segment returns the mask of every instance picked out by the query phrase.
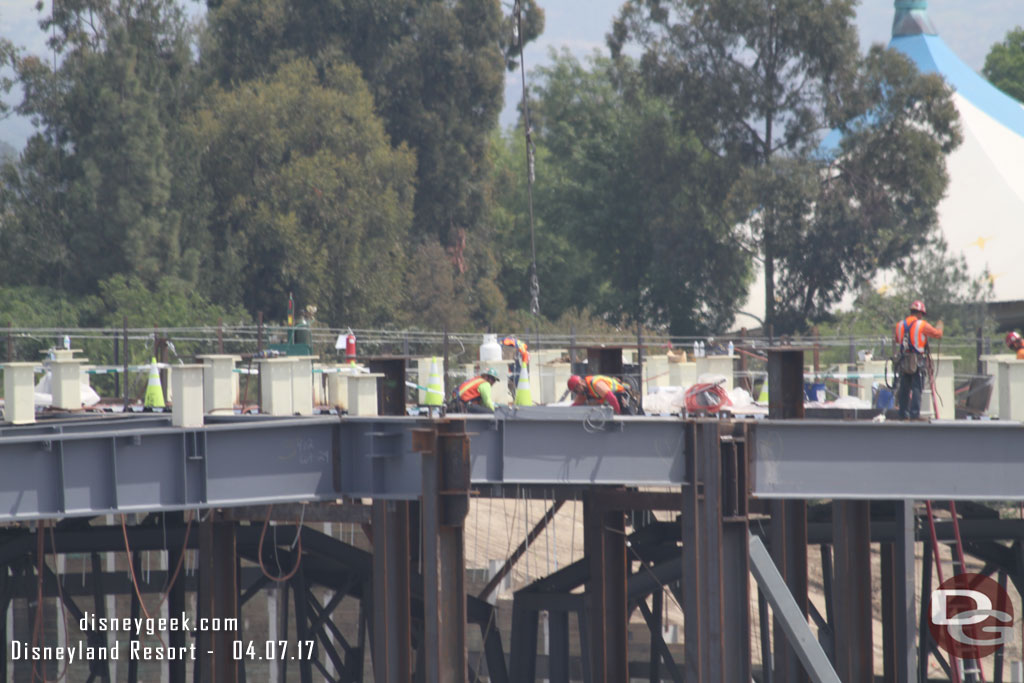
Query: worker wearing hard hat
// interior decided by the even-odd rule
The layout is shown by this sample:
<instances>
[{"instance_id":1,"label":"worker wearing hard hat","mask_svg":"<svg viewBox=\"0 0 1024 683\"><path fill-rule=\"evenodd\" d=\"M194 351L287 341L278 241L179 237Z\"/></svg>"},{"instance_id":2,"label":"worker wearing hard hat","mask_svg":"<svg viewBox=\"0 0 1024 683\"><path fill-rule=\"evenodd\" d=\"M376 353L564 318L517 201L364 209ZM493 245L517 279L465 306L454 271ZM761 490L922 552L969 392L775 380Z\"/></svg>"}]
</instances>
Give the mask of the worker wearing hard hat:
<instances>
[{"instance_id":1,"label":"worker wearing hard hat","mask_svg":"<svg viewBox=\"0 0 1024 683\"><path fill-rule=\"evenodd\" d=\"M492 387L498 380L498 372L491 368L487 368L480 375L460 384L456 392L454 412L460 412L486 414L494 412L494 405L492 395Z\"/></svg>"},{"instance_id":2,"label":"worker wearing hard hat","mask_svg":"<svg viewBox=\"0 0 1024 683\"><path fill-rule=\"evenodd\" d=\"M895 326L894 342L898 350L894 366L894 374L898 383L897 400L900 419L916 419L920 417L921 400L924 387L925 375L928 371L928 338L940 339L943 335L943 324L941 320L935 327L925 321L926 311L925 304L920 300L915 300L910 307L910 314Z\"/></svg>"},{"instance_id":3,"label":"worker wearing hard hat","mask_svg":"<svg viewBox=\"0 0 1024 683\"><path fill-rule=\"evenodd\" d=\"M1024 360L1024 339L1020 334L1015 331L1011 331L1007 333L1005 340L1007 347L1015 351L1017 360Z\"/></svg>"},{"instance_id":4,"label":"worker wearing hard hat","mask_svg":"<svg viewBox=\"0 0 1024 683\"><path fill-rule=\"evenodd\" d=\"M628 397L627 389L618 379L601 375L590 375L583 377L572 375L567 382L568 388L574 397L573 406L606 404L612 407L616 414L623 414L623 405Z\"/></svg>"}]
</instances>

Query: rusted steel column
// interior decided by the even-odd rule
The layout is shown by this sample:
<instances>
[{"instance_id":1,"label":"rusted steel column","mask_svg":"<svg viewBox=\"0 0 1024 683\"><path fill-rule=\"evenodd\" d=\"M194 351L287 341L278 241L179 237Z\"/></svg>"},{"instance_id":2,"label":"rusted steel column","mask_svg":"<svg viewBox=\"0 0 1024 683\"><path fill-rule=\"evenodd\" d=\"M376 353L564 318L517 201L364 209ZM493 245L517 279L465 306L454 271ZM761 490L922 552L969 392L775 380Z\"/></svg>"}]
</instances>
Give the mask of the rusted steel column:
<instances>
[{"instance_id":1,"label":"rusted steel column","mask_svg":"<svg viewBox=\"0 0 1024 683\"><path fill-rule=\"evenodd\" d=\"M871 681L873 675L872 610L870 527L870 503L866 501L833 501L834 571L834 598L836 618L835 645L835 659L836 671L842 681Z\"/></svg>"},{"instance_id":2,"label":"rusted steel column","mask_svg":"<svg viewBox=\"0 0 1024 683\"><path fill-rule=\"evenodd\" d=\"M373 562L373 608L372 612L374 680L384 683L408 683L412 678L411 653L411 622L409 531L409 502L374 500L372 513L374 545Z\"/></svg>"},{"instance_id":3,"label":"rusted steel column","mask_svg":"<svg viewBox=\"0 0 1024 683\"><path fill-rule=\"evenodd\" d=\"M422 495L425 675L425 683L462 683L467 680L466 615L466 597L464 581L464 550L463 523L468 512L469 466L469 439L464 429L465 421L454 421L442 425L442 431L420 430L414 438L414 447L423 453L423 488Z\"/></svg>"},{"instance_id":4,"label":"rusted steel column","mask_svg":"<svg viewBox=\"0 0 1024 683\"><path fill-rule=\"evenodd\" d=\"M585 587L590 639L590 656L592 664L592 680L596 683L616 683L628 680L628 618L626 585L627 573L624 516L622 511L609 510L600 504L599 497L588 492L584 494L584 548L590 569L590 578Z\"/></svg>"},{"instance_id":5,"label":"rusted steel column","mask_svg":"<svg viewBox=\"0 0 1024 683\"><path fill-rule=\"evenodd\" d=\"M706 683L728 680L751 680L749 588L749 565L747 525L745 446L742 434L720 433L722 426L718 421L706 420L688 424L686 442L687 478L692 485L684 487L683 534L684 605L685 615L685 675L687 681ZM702 487L703 497L697 493Z\"/></svg>"},{"instance_id":6,"label":"rusted steel column","mask_svg":"<svg viewBox=\"0 0 1024 683\"><path fill-rule=\"evenodd\" d=\"M212 618L221 620L221 624L230 623L223 620L238 619L238 596L236 530L236 523L221 521L216 512L211 512L207 520L200 525L200 588L198 604L200 618ZM238 631L222 629L217 631L199 632L200 641L196 648L200 661L200 682L205 683L235 683L239 680L237 664L233 656L233 643L238 637Z\"/></svg>"},{"instance_id":7,"label":"rusted steel column","mask_svg":"<svg viewBox=\"0 0 1024 683\"><path fill-rule=\"evenodd\" d=\"M806 616L808 611L807 536L807 515L806 502L802 500L775 500L770 503L771 522L769 543L772 557L802 613ZM804 415L804 349L783 347L768 349L769 419L802 419ZM774 682L779 683L805 683L809 680L793 648L789 646L785 633L779 621L774 622Z\"/></svg>"},{"instance_id":8,"label":"rusted steel column","mask_svg":"<svg viewBox=\"0 0 1024 683\"><path fill-rule=\"evenodd\" d=\"M684 681L701 683L703 679L703 655L702 636L703 632L702 603L704 598L702 590L703 578L700 523L702 508L699 492L699 472L697 450L697 426L693 420L686 424L684 435L684 455L687 485L682 486L683 508L681 516L682 532L683 579L682 584L684 617Z\"/></svg>"},{"instance_id":9,"label":"rusted steel column","mask_svg":"<svg viewBox=\"0 0 1024 683\"><path fill-rule=\"evenodd\" d=\"M745 428L741 427L736 433L721 436L719 464L719 479L721 483L717 517L720 521L722 560L720 576L722 583L724 632L720 644L725 664L723 681L752 681L749 536L748 507L747 502L746 447ZM708 500L708 484L705 484L705 499Z\"/></svg>"}]
</instances>

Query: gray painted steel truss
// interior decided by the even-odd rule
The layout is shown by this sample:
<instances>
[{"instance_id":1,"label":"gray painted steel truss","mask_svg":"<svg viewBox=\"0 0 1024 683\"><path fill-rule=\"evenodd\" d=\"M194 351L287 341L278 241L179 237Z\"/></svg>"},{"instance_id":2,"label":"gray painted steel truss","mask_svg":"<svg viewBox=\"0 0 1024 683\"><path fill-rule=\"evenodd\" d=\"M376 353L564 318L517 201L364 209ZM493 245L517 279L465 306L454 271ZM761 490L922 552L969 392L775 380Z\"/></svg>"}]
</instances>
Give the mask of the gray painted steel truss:
<instances>
[{"instance_id":1,"label":"gray painted steel truss","mask_svg":"<svg viewBox=\"0 0 1024 683\"><path fill-rule=\"evenodd\" d=\"M63 421L3 430L0 434L0 521L124 512L153 511L358 497L415 501L422 493L422 443L437 424L425 418L403 417L346 418L320 417L270 419L242 417L212 420L202 428L174 428L158 417ZM824 421L762 421L751 423L753 495L767 498L1024 499L1024 426L1017 423L952 422L883 424ZM604 410L581 408L501 409L495 417L464 416L469 442L472 485L584 486L594 484L673 486L685 483L685 420L648 417L614 417Z\"/></svg>"}]
</instances>

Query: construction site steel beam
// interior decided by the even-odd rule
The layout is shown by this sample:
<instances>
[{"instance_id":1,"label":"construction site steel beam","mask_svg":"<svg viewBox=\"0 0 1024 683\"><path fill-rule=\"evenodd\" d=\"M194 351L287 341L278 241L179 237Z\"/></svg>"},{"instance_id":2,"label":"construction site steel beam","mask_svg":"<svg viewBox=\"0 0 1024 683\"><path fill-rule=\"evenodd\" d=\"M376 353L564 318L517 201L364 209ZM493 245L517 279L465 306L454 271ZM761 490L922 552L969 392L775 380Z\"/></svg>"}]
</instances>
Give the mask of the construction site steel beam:
<instances>
[{"instance_id":1,"label":"construction site steel beam","mask_svg":"<svg viewBox=\"0 0 1024 683\"><path fill-rule=\"evenodd\" d=\"M748 542L746 536L746 491L743 485L742 503L731 491L737 490L736 479L742 479L737 468L745 469L745 464L738 465L742 452L732 434L722 435L720 421L700 420L694 423L687 441L687 472L692 484L703 484L703 497L697 495L698 485L684 486L683 535L682 563L684 580L685 640L685 659L686 680L701 683L728 680L751 680L749 605Z\"/></svg>"},{"instance_id":2,"label":"construction site steel beam","mask_svg":"<svg viewBox=\"0 0 1024 683\"><path fill-rule=\"evenodd\" d=\"M1024 450L1024 425L1013 422L954 421L881 423L845 421L768 421L756 421L752 428L754 439L754 495L761 498L908 500L938 499L949 500L1024 500L1024 460L1017 455ZM970 476L964 476L965 463L969 463Z\"/></svg>"},{"instance_id":3,"label":"construction site steel beam","mask_svg":"<svg viewBox=\"0 0 1024 683\"><path fill-rule=\"evenodd\" d=\"M169 576L177 576L167 592L169 614L173 615L185 613L186 604L186 578L184 568L184 550L179 546L169 547L167 554L167 564ZM168 678L171 683L185 683L186 677L186 665L183 659L168 660ZM186 646L186 634L184 630L179 629L169 632L169 645L173 648L181 648ZM166 513L162 523L179 527L184 524L184 516L181 512ZM190 529L190 535L194 530Z\"/></svg>"},{"instance_id":4,"label":"construction site steel beam","mask_svg":"<svg viewBox=\"0 0 1024 683\"><path fill-rule=\"evenodd\" d=\"M889 683L915 683L917 674L916 630L917 615L915 589L915 522L913 501L902 501L895 504L894 521L900 531L895 541L881 544L881 562L883 629L884 646L883 651L885 680Z\"/></svg>"},{"instance_id":5,"label":"construction site steel beam","mask_svg":"<svg viewBox=\"0 0 1024 683\"><path fill-rule=\"evenodd\" d=\"M470 476L469 457L469 440L462 421L450 421L437 429L425 430L419 435L422 458L423 486L422 502L425 664L425 683L463 683L467 680L466 611L464 539L464 521L468 513Z\"/></svg>"},{"instance_id":6,"label":"construction site steel beam","mask_svg":"<svg viewBox=\"0 0 1024 683\"><path fill-rule=\"evenodd\" d=\"M0 522L45 518L88 516L114 513L146 512L310 500L333 500L341 494L335 487L333 452L339 436L338 417L309 417L298 419L240 421L185 429L128 420L106 421L70 426L57 432L34 430L7 431L0 439L0 459L5 475L0 481Z\"/></svg>"},{"instance_id":7,"label":"construction site steel beam","mask_svg":"<svg viewBox=\"0 0 1024 683\"><path fill-rule=\"evenodd\" d=\"M373 602L372 617L373 639L372 643L374 680L383 683L409 683L412 679L411 642L411 610L409 532L409 502L376 500L373 503Z\"/></svg>"},{"instance_id":8,"label":"construction site steel beam","mask_svg":"<svg viewBox=\"0 0 1024 683\"><path fill-rule=\"evenodd\" d=\"M806 500L771 500L770 546L772 558L805 619L808 611L807 514ZM804 415L804 349L781 347L768 349L769 418L773 420L803 419ZM787 641L783 624L777 618L774 623L774 637L773 680L779 683L804 683L808 680L794 648Z\"/></svg>"},{"instance_id":9,"label":"construction site steel beam","mask_svg":"<svg viewBox=\"0 0 1024 683\"><path fill-rule=\"evenodd\" d=\"M584 551L590 569L585 594L585 608L589 623L589 658L591 663L592 679L595 683L612 683L629 680L627 585L628 570L624 512L604 508L591 492L587 491L583 495Z\"/></svg>"},{"instance_id":10,"label":"construction site steel beam","mask_svg":"<svg viewBox=\"0 0 1024 683\"><path fill-rule=\"evenodd\" d=\"M805 670L813 683L843 683L817 640L808 623L806 618L800 611L761 539L754 535L749 535L749 547L752 573L762 593L785 627L787 640L795 649ZM873 680L869 679L844 679L847 680Z\"/></svg>"},{"instance_id":11,"label":"construction site steel beam","mask_svg":"<svg viewBox=\"0 0 1024 683\"><path fill-rule=\"evenodd\" d=\"M864 681L873 679L873 632L870 526L870 507L868 501L833 501L834 552L833 563L834 568L833 595L835 614L835 657L836 671L843 681Z\"/></svg>"},{"instance_id":12,"label":"construction site steel beam","mask_svg":"<svg viewBox=\"0 0 1024 683\"><path fill-rule=\"evenodd\" d=\"M238 637L237 630L226 627L239 618L237 570L236 523L220 521L214 512L206 521L200 524L199 583L198 611L200 618L215 619L223 627L219 630L198 632L199 641L197 651L199 661L200 683L238 683L238 664L233 655L233 643Z\"/></svg>"}]
</instances>

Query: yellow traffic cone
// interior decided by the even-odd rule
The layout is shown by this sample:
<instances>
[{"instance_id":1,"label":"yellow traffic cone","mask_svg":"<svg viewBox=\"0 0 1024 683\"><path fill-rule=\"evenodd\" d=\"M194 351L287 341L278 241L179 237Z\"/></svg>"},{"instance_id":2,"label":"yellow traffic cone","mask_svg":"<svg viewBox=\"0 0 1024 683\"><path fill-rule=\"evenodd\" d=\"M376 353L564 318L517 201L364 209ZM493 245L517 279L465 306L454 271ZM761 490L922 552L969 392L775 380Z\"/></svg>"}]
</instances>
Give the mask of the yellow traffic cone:
<instances>
[{"instance_id":1,"label":"yellow traffic cone","mask_svg":"<svg viewBox=\"0 0 1024 683\"><path fill-rule=\"evenodd\" d=\"M156 358L152 358L148 382L144 399L144 406L148 408L166 408Z\"/></svg>"},{"instance_id":2,"label":"yellow traffic cone","mask_svg":"<svg viewBox=\"0 0 1024 683\"><path fill-rule=\"evenodd\" d=\"M529 370L524 366L521 370L518 384L516 390L514 404L517 406L533 406L531 391L529 381Z\"/></svg>"},{"instance_id":3,"label":"yellow traffic cone","mask_svg":"<svg viewBox=\"0 0 1024 683\"><path fill-rule=\"evenodd\" d=\"M425 406L442 406L444 402L444 385L437 357L433 357L432 360L430 373L425 394Z\"/></svg>"}]
</instances>

